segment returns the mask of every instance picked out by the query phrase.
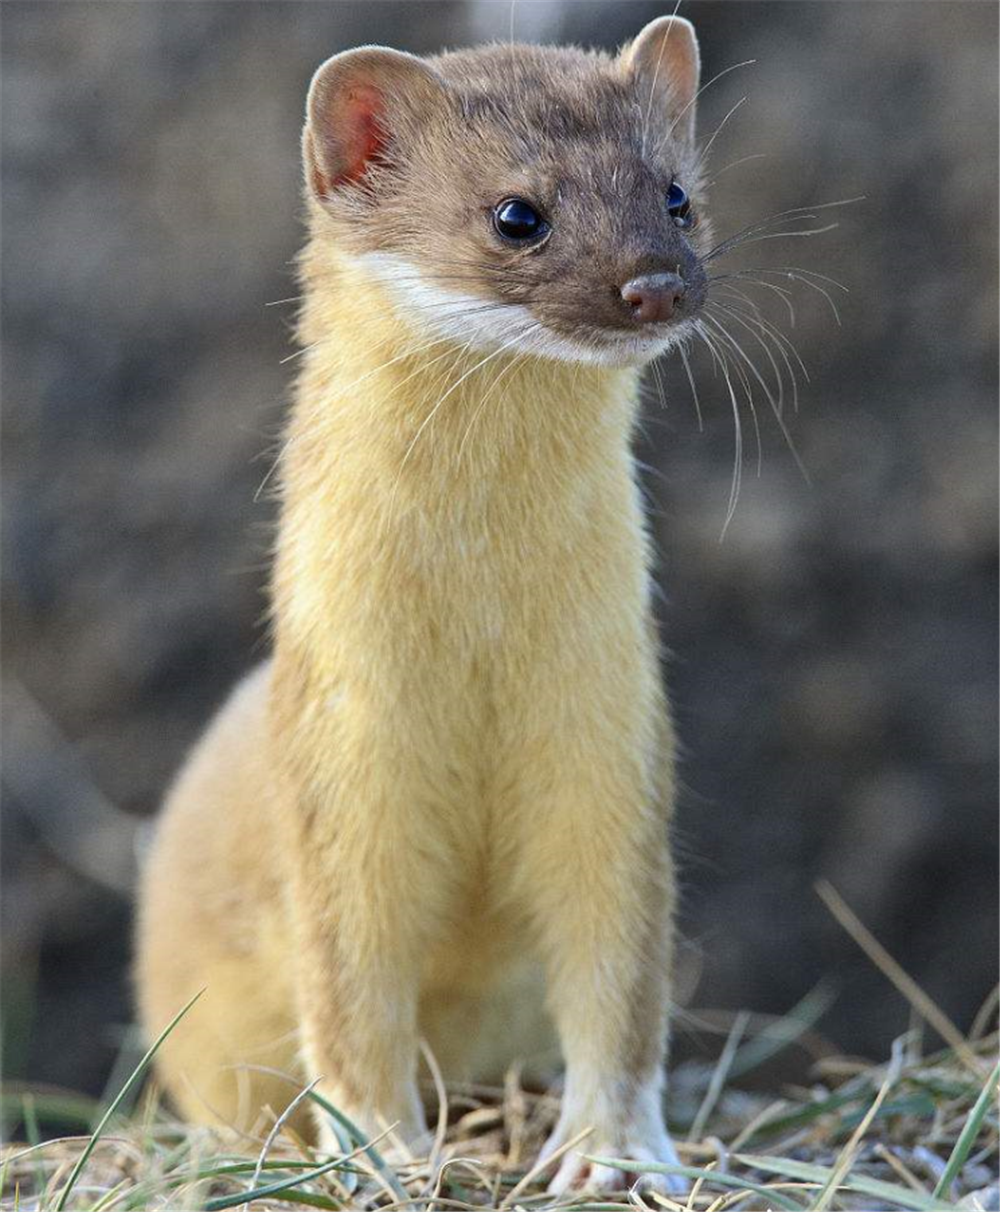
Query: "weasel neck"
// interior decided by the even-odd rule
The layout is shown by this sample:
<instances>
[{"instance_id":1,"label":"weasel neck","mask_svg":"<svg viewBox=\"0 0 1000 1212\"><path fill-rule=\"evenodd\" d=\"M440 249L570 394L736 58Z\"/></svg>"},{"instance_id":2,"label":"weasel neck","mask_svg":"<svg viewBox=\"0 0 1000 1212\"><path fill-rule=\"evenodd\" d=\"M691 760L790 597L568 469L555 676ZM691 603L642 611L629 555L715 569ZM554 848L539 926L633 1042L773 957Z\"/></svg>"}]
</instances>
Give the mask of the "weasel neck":
<instances>
[{"instance_id":1,"label":"weasel neck","mask_svg":"<svg viewBox=\"0 0 1000 1212\"><path fill-rule=\"evenodd\" d=\"M409 634L408 614L416 600L433 603L433 618L492 635L499 601L527 611L525 586L552 583L553 568L599 568L622 596L630 584L635 602L644 600L645 540L630 448L638 379L637 371L546 361L510 350L471 352L398 315L383 292L346 264L325 269L322 278L306 263L307 293L301 332L305 347L280 473L282 503L273 586L277 647L303 648L331 669L330 637L367 622L377 631L393 618L395 635ZM564 577L567 610L580 589L567 571Z\"/></svg>"},{"instance_id":2,"label":"weasel neck","mask_svg":"<svg viewBox=\"0 0 1000 1212\"><path fill-rule=\"evenodd\" d=\"M636 405L638 373L635 369L563 362L520 351L512 333L503 333L503 310L497 309L497 340L494 348L473 350L437 333L431 316L402 313L384 288L350 259L312 246L303 259L305 299L300 325L303 352L284 470L295 475L305 464L329 478L359 470L366 476L374 498L388 492L404 503L442 491L452 498L491 488L511 492L518 480L543 468L562 477L585 476L593 460L605 463L628 449Z\"/></svg>"}]
</instances>

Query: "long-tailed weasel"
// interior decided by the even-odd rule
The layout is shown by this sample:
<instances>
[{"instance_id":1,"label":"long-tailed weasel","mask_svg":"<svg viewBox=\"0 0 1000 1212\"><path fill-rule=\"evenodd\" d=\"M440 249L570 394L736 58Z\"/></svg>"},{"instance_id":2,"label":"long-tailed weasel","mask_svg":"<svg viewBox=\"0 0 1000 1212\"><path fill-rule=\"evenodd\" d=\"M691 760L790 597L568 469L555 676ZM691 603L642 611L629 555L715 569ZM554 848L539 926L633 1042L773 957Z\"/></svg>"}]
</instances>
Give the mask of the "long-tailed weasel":
<instances>
[{"instance_id":1,"label":"long-tailed weasel","mask_svg":"<svg viewBox=\"0 0 1000 1212\"><path fill-rule=\"evenodd\" d=\"M282 1108L294 1091L267 1069L309 1080L369 1131L396 1120L411 1139L426 1129L416 1078L422 1037L449 1076L488 1078L545 1048L553 1027L567 1068L562 1109L548 1152L590 1127L587 1151L639 1160L675 1161L662 1114L674 885L668 841L672 743L650 603L650 554L630 450L641 367L689 334L707 295L694 122L700 56L691 24L670 16L653 21L618 55L504 44L425 59L375 46L338 54L319 67L309 92L303 144L311 237L302 259L301 373L280 469L282 506L273 583L274 656L241 683L197 747L171 793L144 878L138 928L138 987L143 1023L156 1031L198 987L208 991L159 1056L161 1078L187 1117L247 1125L265 1104ZM551 1188L620 1186L625 1175L565 1153ZM336 1141L320 1115L320 1144Z\"/></svg>"}]
</instances>

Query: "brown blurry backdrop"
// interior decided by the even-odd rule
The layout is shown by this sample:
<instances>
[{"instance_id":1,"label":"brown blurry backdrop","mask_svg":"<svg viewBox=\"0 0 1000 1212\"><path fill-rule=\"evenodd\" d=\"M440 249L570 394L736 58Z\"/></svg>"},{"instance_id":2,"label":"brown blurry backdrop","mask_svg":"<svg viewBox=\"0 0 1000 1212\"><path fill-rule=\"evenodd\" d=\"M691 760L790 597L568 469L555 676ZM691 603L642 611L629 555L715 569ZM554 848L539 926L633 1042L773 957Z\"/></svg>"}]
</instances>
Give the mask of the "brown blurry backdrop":
<instances>
[{"instance_id":1,"label":"brown blurry backdrop","mask_svg":"<svg viewBox=\"0 0 1000 1212\"><path fill-rule=\"evenodd\" d=\"M678 838L684 873L682 984L688 1005L783 1012L828 973L839 994L820 1027L843 1050L880 1055L909 1022L907 1008L817 901L813 881L828 877L889 949L964 1028L996 979L996 783L997 7L976 2L690 2L682 10L699 27L707 77L742 59L756 58L705 93L700 130L707 136L741 95L749 96L714 144L716 168L751 154L763 156L727 170L712 192L719 234L787 207L865 195L827 236L754 244L726 264L809 267L845 282L839 329L821 296L799 286L795 329L776 298L760 302L791 334L811 375L791 426L811 487L762 409L763 467L757 479L750 419L742 500L722 543L734 442L729 400L703 353L694 358L705 425L699 433L689 386L673 362L663 366L666 409L651 389L640 448L660 552L669 682L685 752ZM321 58L358 42L381 41L418 53L510 34L509 2L26 2L3 3L4 556L3 979L6 1074L100 1090L128 1019L129 888L142 829L185 751L233 680L267 648L261 625L272 502L254 495L267 470L289 383L291 305L267 305L297 294L290 262L300 241L298 135L306 83ZM517 1L513 25L518 38L614 47L672 4Z\"/></svg>"}]
</instances>

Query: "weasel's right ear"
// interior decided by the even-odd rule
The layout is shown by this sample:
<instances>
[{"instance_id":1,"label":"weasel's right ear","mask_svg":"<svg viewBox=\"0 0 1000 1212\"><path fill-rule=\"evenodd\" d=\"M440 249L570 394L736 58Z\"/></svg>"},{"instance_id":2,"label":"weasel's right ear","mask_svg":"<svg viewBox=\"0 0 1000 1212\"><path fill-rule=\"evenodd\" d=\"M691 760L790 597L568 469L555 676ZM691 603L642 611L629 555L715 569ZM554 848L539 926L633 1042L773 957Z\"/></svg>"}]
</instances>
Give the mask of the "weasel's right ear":
<instances>
[{"instance_id":1,"label":"weasel's right ear","mask_svg":"<svg viewBox=\"0 0 1000 1212\"><path fill-rule=\"evenodd\" d=\"M669 122L679 138L693 143L695 124L695 103L697 98L700 72L700 59L698 43L693 25L686 19L674 15L657 18L647 24L633 41L622 49L619 60L628 76L639 86L646 114L653 113Z\"/></svg>"},{"instance_id":2,"label":"weasel's right ear","mask_svg":"<svg viewBox=\"0 0 1000 1212\"><path fill-rule=\"evenodd\" d=\"M430 66L416 56L384 47L369 46L337 54L322 64L315 74L308 93L303 148L307 182L320 201L342 187L359 181L373 163L390 163L402 129L414 126L431 107L441 103L445 90L444 82Z\"/></svg>"}]
</instances>

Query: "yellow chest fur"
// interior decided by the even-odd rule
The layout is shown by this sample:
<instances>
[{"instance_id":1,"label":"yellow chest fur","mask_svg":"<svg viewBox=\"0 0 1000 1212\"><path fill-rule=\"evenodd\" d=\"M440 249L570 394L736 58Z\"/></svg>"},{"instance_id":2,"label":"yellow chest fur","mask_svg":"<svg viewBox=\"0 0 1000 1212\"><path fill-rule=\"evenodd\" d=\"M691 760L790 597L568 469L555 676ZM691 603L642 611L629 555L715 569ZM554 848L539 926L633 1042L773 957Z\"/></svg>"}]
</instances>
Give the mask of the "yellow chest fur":
<instances>
[{"instance_id":1,"label":"yellow chest fur","mask_svg":"<svg viewBox=\"0 0 1000 1212\"><path fill-rule=\"evenodd\" d=\"M283 477L284 505L274 583L278 644L289 642L330 682L378 680L389 694L393 677L433 676L440 697L461 691L469 708L466 679L472 666L500 683L523 684L529 666L565 648L589 646L596 661L602 647L634 629L645 610L645 542L628 451L636 372L519 358L516 350L491 355L467 351L418 332L392 313L378 289L355 278L347 265L339 267L337 290L314 295L304 316L305 362L286 450Z\"/></svg>"}]
</instances>

